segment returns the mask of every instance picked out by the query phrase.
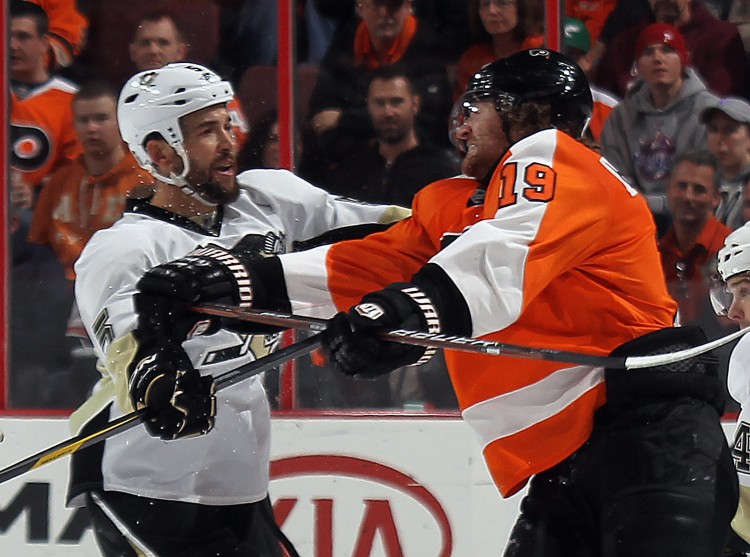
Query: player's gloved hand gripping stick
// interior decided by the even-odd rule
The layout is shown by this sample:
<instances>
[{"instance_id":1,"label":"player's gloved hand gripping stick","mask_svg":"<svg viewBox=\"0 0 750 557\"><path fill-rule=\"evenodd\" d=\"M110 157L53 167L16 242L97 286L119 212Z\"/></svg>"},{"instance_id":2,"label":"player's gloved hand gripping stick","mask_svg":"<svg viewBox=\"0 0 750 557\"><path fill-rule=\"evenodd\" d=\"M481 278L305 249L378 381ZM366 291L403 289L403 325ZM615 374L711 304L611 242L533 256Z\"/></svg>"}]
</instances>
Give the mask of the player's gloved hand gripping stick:
<instances>
[{"instance_id":1,"label":"player's gloved hand gripping stick","mask_svg":"<svg viewBox=\"0 0 750 557\"><path fill-rule=\"evenodd\" d=\"M10 480L29 471L33 470L128 430L139 425L146 415L146 409L140 409L110 422L100 430L92 434L75 436L0 470L0 483ZM304 340L281 349L269 355L218 376L215 380L216 389L220 390L246 379L281 365L289 361L311 352L321 345L322 334L317 334Z\"/></svg>"}]
</instances>

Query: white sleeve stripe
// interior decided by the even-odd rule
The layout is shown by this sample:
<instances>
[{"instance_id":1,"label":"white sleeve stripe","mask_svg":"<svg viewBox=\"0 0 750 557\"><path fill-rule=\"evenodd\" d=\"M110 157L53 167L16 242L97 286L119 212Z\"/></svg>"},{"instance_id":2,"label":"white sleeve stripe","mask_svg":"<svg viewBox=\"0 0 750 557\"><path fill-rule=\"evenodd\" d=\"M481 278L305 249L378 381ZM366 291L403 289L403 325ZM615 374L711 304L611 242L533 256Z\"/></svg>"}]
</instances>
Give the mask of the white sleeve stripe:
<instances>
[{"instance_id":1,"label":"white sleeve stripe","mask_svg":"<svg viewBox=\"0 0 750 557\"><path fill-rule=\"evenodd\" d=\"M475 431L484 447L496 440L510 436L526 429L559 413L590 390L604 381L604 368L593 368L589 366L576 366L558 370L537 382L517 390L491 398L469 407L462 412L462 417Z\"/></svg>"},{"instance_id":2,"label":"white sleeve stripe","mask_svg":"<svg viewBox=\"0 0 750 557\"><path fill-rule=\"evenodd\" d=\"M327 285L326 255L331 246L328 245L302 252L284 254L280 259L282 266L292 313L305 316L324 318L331 318L337 311Z\"/></svg>"}]
</instances>

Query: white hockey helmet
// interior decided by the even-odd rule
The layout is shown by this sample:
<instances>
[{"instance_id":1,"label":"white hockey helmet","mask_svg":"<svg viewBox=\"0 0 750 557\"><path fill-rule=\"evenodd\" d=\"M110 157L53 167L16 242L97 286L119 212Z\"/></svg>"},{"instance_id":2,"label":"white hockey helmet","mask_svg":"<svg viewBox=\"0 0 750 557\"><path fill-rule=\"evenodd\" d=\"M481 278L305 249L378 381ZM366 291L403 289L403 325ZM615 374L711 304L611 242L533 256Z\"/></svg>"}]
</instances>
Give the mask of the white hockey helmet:
<instances>
[{"instance_id":1,"label":"white hockey helmet","mask_svg":"<svg viewBox=\"0 0 750 557\"><path fill-rule=\"evenodd\" d=\"M725 283L728 279L739 274L750 273L750 222L732 232L725 239L724 246L717 254L717 269L722 282L713 286L710 294L712 305L716 313L720 315L726 315L732 303L732 295L727 291Z\"/></svg>"},{"instance_id":2,"label":"white hockey helmet","mask_svg":"<svg viewBox=\"0 0 750 557\"><path fill-rule=\"evenodd\" d=\"M718 271L721 277L724 281L733 276L745 272L750 272L750 222L729 234L725 239L725 245L718 253Z\"/></svg>"},{"instance_id":3,"label":"white hockey helmet","mask_svg":"<svg viewBox=\"0 0 750 557\"><path fill-rule=\"evenodd\" d=\"M183 146L184 139L179 121L181 117L207 107L230 102L234 97L231 85L209 69L198 64L181 62L169 64L161 68L139 72L129 79L120 93L117 112L121 135L140 165L161 181L189 189L184 179L189 171L188 159ZM163 176L157 172L145 148L145 140L153 133L158 134L173 147L182 160L184 168L180 175Z\"/></svg>"}]
</instances>

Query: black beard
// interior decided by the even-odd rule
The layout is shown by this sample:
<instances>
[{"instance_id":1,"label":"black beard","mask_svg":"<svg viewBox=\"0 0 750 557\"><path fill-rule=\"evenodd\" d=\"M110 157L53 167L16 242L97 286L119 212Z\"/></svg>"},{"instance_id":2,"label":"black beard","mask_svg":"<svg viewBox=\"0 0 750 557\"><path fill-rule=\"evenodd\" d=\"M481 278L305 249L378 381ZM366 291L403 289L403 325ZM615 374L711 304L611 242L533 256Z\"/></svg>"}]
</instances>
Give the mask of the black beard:
<instances>
[{"instance_id":1,"label":"black beard","mask_svg":"<svg viewBox=\"0 0 750 557\"><path fill-rule=\"evenodd\" d=\"M225 190L221 185L214 181L209 180L192 189L199 195L199 196L210 203L221 204L231 203L237 199L239 195L239 188L229 191Z\"/></svg>"},{"instance_id":2,"label":"black beard","mask_svg":"<svg viewBox=\"0 0 750 557\"><path fill-rule=\"evenodd\" d=\"M382 133L378 132L377 136L380 141L386 144L396 144L404 140L407 136L407 132L401 129L397 129L395 133L386 135Z\"/></svg>"}]
</instances>

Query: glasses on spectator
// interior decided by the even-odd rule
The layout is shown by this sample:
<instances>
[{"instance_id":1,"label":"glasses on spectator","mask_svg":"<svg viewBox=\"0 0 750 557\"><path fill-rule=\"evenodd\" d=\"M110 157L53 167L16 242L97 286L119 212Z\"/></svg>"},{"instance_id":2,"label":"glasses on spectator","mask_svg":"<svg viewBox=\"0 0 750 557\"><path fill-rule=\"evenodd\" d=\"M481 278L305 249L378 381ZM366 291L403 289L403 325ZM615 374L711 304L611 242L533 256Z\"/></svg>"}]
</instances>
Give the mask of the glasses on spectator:
<instances>
[{"instance_id":1,"label":"glasses on spectator","mask_svg":"<svg viewBox=\"0 0 750 557\"><path fill-rule=\"evenodd\" d=\"M517 5L517 0L480 0L479 5L479 9L484 10L488 9L493 6L500 8L507 9L513 7Z\"/></svg>"}]
</instances>

